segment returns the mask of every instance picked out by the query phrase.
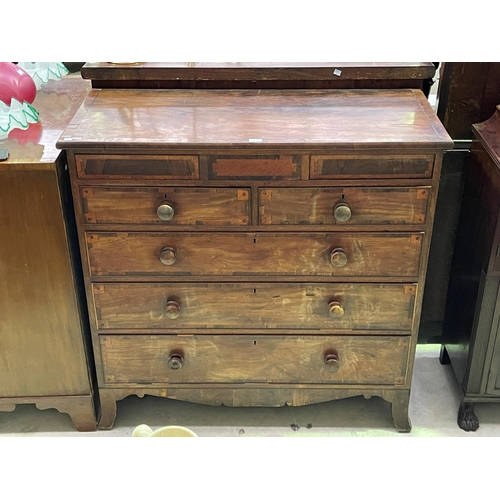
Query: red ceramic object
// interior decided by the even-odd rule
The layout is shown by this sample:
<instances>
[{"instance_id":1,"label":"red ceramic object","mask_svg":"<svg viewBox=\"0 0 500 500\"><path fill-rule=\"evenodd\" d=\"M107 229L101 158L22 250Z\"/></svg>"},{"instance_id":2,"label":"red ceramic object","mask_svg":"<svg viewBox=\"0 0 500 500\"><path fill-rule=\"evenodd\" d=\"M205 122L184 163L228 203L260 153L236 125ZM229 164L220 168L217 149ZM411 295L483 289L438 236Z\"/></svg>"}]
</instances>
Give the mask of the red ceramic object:
<instances>
[{"instance_id":1,"label":"red ceramic object","mask_svg":"<svg viewBox=\"0 0 500 500\"><path fill-rule=\"evenodd\" d=\"M28 103L32 103L36 96L36 86L33 80L29 74L18 66L9 62L0 62L0 100L10 106L12 97L21 102L27 101Z\"/></svg>"},{"instance_id":2,"label":"red ceramic object","mask_svg":"<svg viewBox=\"0 0 500 500\"><path fill-rule=\"evenodd\" d=\"M18 143L23 146L29 143L39 144L42 136L42 125L40 121L30 124L28 128L24 130L19 128L15 128L11 130L8 136L8 140L17 140Z\"/></svg>"}]
</instances>

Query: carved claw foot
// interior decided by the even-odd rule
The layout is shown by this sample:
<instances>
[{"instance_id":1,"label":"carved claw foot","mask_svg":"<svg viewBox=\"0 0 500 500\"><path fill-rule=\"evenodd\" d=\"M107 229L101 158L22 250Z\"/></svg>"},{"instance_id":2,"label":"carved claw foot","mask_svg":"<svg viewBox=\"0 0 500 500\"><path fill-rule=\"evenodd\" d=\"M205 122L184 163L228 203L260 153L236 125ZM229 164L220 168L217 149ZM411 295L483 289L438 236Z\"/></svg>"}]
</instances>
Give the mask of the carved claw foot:
<instances>
[{"instance_id":1,"label":"carved claw foot","mask_svg":"<svg viewBox=\"0 0 500 500\"><path fill-rule=\"evenodd\" d=\"M457 422L460 428L465 431L476 431L479 427L479 421L477 417L474 412L473 405L472 403L462 403L459 409Z\"/></svg>"}]
</instances>

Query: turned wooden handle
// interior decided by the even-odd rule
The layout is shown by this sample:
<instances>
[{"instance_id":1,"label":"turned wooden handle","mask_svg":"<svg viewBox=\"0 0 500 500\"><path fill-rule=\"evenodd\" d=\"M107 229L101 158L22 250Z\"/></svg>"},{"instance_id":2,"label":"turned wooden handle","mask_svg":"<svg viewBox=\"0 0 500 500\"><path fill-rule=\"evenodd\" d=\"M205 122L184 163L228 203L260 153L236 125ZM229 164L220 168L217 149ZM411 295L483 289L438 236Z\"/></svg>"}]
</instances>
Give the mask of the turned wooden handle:
<instances>
[{"instance_id":1,"label":"turned wooden handle","mask_svg":"<svg viewBox=\"0 0 500 500\"><path fill-rule=\"evenodd\" d=\"M347 254L345 250L341 248L336 248L331 251L330 258L331 263L336 267L342 267L346 265L347 263Z\"/></svg>"},{"instance_id":2,"label":"turned wooden handle","mask_svg":"<svg viewBox=\"0 0 500 500\"><path fill-rule=\"evenodd\" d=\"M351 217L352 213L350 207L345 203L338 203L334 208L334 216L337 221L342 222L348 221Z\"/></svg>"},{"instance_id":3,"label":"turned wooden handle","mask_svg":"<svg viewBox=\"0 0 500 500\"><path fill-rule=\"evenodd\" d=\"M157 210L157 214L160 219L166 221L171 220L175 214L173 205L169 202L166 201L159 205L159 206Z\"/></svg>"},{"instance_id":4,"label":"turned wooden handle","mask_svg":"<svg viewBox=\"0 0 500 500\"><path fill-rule=\"evenodd\" d=\"M169 369L174 370L178 370L182 369L183 365L183 357L181 354L175 353L171 353L168 359L168 360L167 364Z\"/></svg>"},{"instance_id":5,"label":"turned wooden handle","mask_svg":"<svg viewBox=\"0 0 500 500\"><path fill-rule=\"evenodd\" d=\"M176 262L176 258L177 258L175 250L171 247L166 247L161 250L160 257L161 264L168 265L168 266L172 265Z\"/></svg>"},{"instance_id":6,"label":"turned wooden handle","mask_svg":"<svg viewBox=\"0 0 500 500\"><path fill-rule=\"evenodd\" d=\"M342 317L344 314L344 310L340 301L331 301L329 304L329 316L336 319Z\"/></svg>"},{"instance_id":7,"label":"turned wooden handle","mask_svg":"<svg viewBox=\"0 0 500 500\"><path fill-rule=\"evenodd\" d=\"M165 315L170 319L175 319L179 317L181 308L180 303L174 300L168 300L166 306L165 310L166 308Z\"/></svg>"},{"instance_id":8,"label":"turned wooden handle","mask_svg":"<svg viewBox=\"0 0 500 500\"><path fill-rule=\"evenodd\" d=\"M339 357L337 353L333 351L329 352L327 352L324 357L325 369L331 372L337 372L340 367L340 362Z\"/></svg>"}]
</instances>

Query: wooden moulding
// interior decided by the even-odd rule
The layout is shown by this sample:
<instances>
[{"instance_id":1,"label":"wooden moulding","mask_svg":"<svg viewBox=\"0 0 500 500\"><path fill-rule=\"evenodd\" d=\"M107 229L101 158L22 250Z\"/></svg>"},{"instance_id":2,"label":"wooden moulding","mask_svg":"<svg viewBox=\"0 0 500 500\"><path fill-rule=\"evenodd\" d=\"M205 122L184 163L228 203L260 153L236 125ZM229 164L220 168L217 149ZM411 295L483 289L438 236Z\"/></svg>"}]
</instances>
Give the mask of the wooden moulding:
<instances>
[{"instance_id":1,"label":"wooden moulding","mask_svg":"<svg viewBox=\"0 0 500 500\"><path fill-rule=\"evenodd\" d=\"M500 168L500 105L498 105L495 110L494 115L486 121L472 126L473 132L484 147L488 152L496 165Z\"/></svg>"},{"instance_id":2,"label":"wooden moulding","mask_svg":"<svg viewBox=\"0 0 500 500\"><path fill-rule=\"evenodd\" d=\"M132 388L128 389L100 389L101 411L101 418L98 425L98 429L111 429L115 422L117 407L116 402L122 400L131 395L135 395L141 398L148 395L204 404L212 406L247 407L265 407L302 406L353 397L362 396L368 399L375 396L383 399L391 404L391 413L395 427L400 432L411 432L411 423L408 416L410 393L409 389L369 389L365 388L345 389L327 389L309 388L305 390L301 388L255 388L219 388L215 389L199 388L145 389Z\"/></svg>"},{"instance_id":3,"label":"wooden moulding","mask_svg":"<svg viewBox=\"0 0 500 500\"><path fill-rule=\"evenodd\" d=\"M28 397L12 398L0 398L0 411L5 411L9 412L14 411L17 405L22 404L35 404L39 410L43 410L53 408L62 413L67 413L78 431L95 431L97 428L97 420L92 396L62 396L60 397L40 397L32 398Z\"/></svg>"}]
</instances>

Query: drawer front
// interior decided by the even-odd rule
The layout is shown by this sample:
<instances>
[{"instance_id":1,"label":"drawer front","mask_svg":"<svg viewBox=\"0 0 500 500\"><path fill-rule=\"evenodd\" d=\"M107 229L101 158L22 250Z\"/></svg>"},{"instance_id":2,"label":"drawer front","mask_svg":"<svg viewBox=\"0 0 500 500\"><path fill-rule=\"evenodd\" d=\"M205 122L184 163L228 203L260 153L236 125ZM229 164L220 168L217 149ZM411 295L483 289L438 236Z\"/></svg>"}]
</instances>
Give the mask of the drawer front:
<instances>
[{"instance_id":1,"label":"drawer front","mask_svg":"<svg viewBox=\"0 0 500 500\"><path fill-rule=\"evenodd\" d=\"M248 189L225 188L122 188L109 187L83 187L81 193L84 221L88 223L131 224L154 224L166 227L188 225L198 226L211 225L248 225L250 221L250 193Z\"/></svg>"},{"instance_id":2,"label":"drawer front","mask_svg":"<svg viewBox=\"0 0 500 500\"><path fill-rule=\"evenodd\" d=\"M141 335L129 336L117 335L113 336L100 336L100 341L104 372L105 385L121 384L236 383L272 383L297 384L301 383L328 384L404 385L406 376L410 337L387 337L317 336L311 337L289 336L264 337L248 336L151 336Z\"/></svg>"},{"instance_id":3,"label":"drawer front","mask_svg":"<svg viewBox=\"0 0 500 500\"><path fill-rule=\"evenodd\" d=\"M180 180L184 179L195 180L199 179L199 165L198 156L190 155L170 155L166 156L152 155L137 156L115 155L76 155L77 177L85 179L163 179Z\"/></svg>"},{"instance_id":4,"label":"drawer front","mask_svg":"<svg viewBox=\"0 0 500 500\"><path fill-rule=\"evenodd\" d=\"M224 233L110 233L86 232L86 238L91 276L150 276L154 275L177 276L301 276L368 276L387 277L392 276L417 277L418 273L423 234L385 233L289 233L285 234L253 233L228 234Z\"/></svg>"},{"instance_id":5,"label":"drawer front","mask_svg":"<svg viewBox=\"0 0 500 500\"><path fill-rule=\"evenodd\" d=\"M430 188L392 188L269 188L259 190L260 225L355 225L402 225L425 224Z\"/></svg>"},{"instance_id":6,"label":"drawer front","mask_svg":"<svg viewBox=\"0 0 500 500\"><path fill-rule=\"evenodd\" d=\"M301 179L303 167L302 164L302 156L280 155L263 155L255 156L225 155L223 156L207 156L201 157L202 164L206 164L209 180L216 180L221 179L226 180L272 180Z\"/></svg>"},{"instance_id":7,"label":"drawer front","mask_svg":"<svg viewBox=\"0 0 500 500\"><path fill-rule=\"evenodd\" d=\"M311 155L310 179L341 179L357 177L374 179L377 178L432 178L434 155L424 155L408 156L402 155L386 156L360 155L356 156L338 155Z\"/></svg>"},{"instance_id":8,"label":"drawer front","mask_svg":"<svg viewBox=\"0 0 500 500\"><path fill-rule=\"evenodd\" d=\"M318 284L216 283L207 284L157 283L153 284L123 283L111 284L92 284L98 329L167 329L171 330L216 328L223 329L273 329L342 331L365 330L384 330L411 331L417 285L385 284Z\"/></svg>"}]
</instances>

